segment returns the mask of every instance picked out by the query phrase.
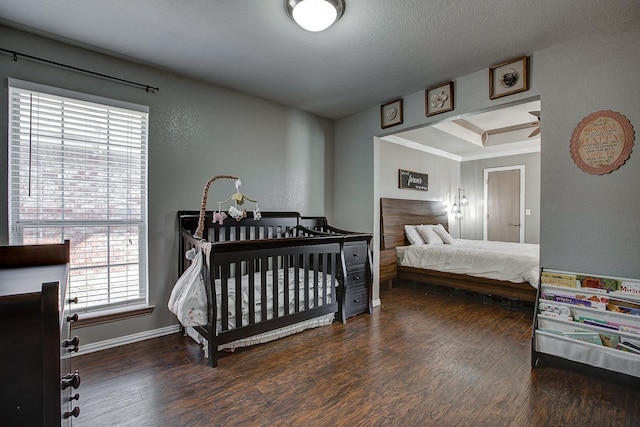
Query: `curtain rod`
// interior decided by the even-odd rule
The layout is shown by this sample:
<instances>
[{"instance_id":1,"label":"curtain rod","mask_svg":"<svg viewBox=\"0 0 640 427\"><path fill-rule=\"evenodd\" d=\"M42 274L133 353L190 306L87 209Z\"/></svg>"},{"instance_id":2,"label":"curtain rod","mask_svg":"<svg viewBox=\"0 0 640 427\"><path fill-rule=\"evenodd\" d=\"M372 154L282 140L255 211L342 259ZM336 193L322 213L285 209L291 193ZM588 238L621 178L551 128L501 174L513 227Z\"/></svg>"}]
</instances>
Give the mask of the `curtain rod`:
<instances>
[{"instance_id":1,"label":"curtain rod","mask_svg":"<svg viewBox=\"0 0 640 427\"><path fill-rule=\"evenodd\" d=\"M13 61L17 62L19 56L41 62L69 69L83 73L98 76L103 78L138 87L143 88L148 92L155 92L159 91L159 88L112 76L81 68L69 65L22 53L11 50L0 48L0 51L6 52L12 55Z\"/></svg>"}]
</instances>

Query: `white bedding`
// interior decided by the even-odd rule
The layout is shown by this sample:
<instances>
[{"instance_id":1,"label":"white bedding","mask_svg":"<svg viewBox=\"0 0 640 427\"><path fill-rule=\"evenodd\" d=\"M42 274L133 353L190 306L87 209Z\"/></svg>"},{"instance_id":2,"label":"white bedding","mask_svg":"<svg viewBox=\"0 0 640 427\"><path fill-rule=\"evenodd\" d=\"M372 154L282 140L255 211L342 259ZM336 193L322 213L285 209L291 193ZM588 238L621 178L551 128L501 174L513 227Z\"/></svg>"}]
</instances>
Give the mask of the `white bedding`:
<instances>
[{"instance_id":1,"label":"white bedding","mask_svg":"<svg viewBox=\"0 0 640 427\"><path fill-rule=\"evenodd\" d=\"M266 332L261 334L217 346L218 350L239 348L267 342L303 331L307 329L329 325L334 321L335 312ZM229 329L236 328L235 307L236 292L235 287L235 277L227 280L228 294ZM249 322L249 275L242 275L242 324L246 326ZM261 273L254 273L255 322L261 322ZM318 276L319 304L323 305L324 290L322 281L326 282L327 303L331 303L331 275L325 275L319 272ZM267 275L267 319L273 319L273 276L270 271ZM278 309L279 315L284 315L284 285L285 273L281 268L278 272ZM288 277L289 301L289 313L293 313L295 306L295 269L290 268ZM222 283L220 279L216 279L215 284L217 299L217 313L216 332L221 331L221 313ZM205 357L208 357L208 349L207 340L195 331L192 327L188 326L186 330L187 334L197 342L203 345ZM300 295L299 309L304 310L304 303L303 296L305 285L303 269L299 269L299 289ZM313 272L309 270L309 308L314 308ZM201 316L191 314L196 318Z\"/></svg>"},{"instance_id":2,"label":"white bedding","mask_svg":"<svg viewBox=\"0 0 640 427\"><path fill-rule=\"evenodd\" d=\"M452 244L429 245L431 244L406 246L397 248L400 266L405 266L487 278L518 283L528 282L537 289L539 270L539 245L477 240L455 239Z\"/></svg>"}]
</instances>

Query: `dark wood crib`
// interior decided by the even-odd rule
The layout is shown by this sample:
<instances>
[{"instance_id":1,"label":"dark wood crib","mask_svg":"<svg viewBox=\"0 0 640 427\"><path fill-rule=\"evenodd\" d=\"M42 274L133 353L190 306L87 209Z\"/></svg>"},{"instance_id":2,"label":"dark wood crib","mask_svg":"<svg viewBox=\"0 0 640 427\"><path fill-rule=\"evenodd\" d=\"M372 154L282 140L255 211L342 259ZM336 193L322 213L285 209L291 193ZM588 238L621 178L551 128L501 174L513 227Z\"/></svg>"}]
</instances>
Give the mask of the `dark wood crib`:
<instances>
[{"instance_id":1,"label":"dark wood crib","mask_svg":"<svg viewBox=\"0 0 640 427\"><path fill-rule=\"evenodd\" d=\"M191 263L183 256L190 248L199 248L205 241L211 244L208 268L203 269L207 301L207 324L192 328L201 336L206 339L210 366L217 366L217 351L220 346L334 313L339 321L346 322L345 298L348 293L348 265L345 261L345 247L351 247L355 235L321 233L313 234L301 225L301 216L296 212L263 212L260 220L245 218L238 221L230 217L214 224L212 211L205 212L203 239L193 237L199 225L199 211L179 211L179 274L183 273ZM365 258L367 254L370 235L365 234L360 237L366 241ZM370 281L370 269L366 280Z\"/></svg>"}]
</instances>

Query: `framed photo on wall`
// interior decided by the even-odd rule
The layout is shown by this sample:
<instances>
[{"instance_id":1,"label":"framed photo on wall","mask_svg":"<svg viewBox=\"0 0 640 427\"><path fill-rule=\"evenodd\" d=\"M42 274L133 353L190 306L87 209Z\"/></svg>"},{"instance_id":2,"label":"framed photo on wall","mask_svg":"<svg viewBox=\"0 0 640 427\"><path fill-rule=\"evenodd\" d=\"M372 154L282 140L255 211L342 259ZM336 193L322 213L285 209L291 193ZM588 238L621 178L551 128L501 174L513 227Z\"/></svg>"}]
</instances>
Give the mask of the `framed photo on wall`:
<instances>
[{"instance_id":1,"label":"framed photo on wall","mask_svg":"<svg viewBox=\"0 0 640 427\"><path fill-rule=\"evenodd\" d=\"M432 87L425 90L425 112L426 116L430 116L454 110L454 90L453 81L449 81Z\"/></svg>"},{"instance_id":2,"label":"framed photo on wall","mask_svg":"<svg viewBox=\"0 0 640 427\"><path fill-rule=\"evenodd\" d=\"M528 56L522 56L490 67L489 72L489 87L490 99L494 99L528 90Z\"/></svg>"},{"instance_id":3,"label":"framed photo on wall","mask_svg":"<svg viewBox=\"0 0 640 427\"><path fill-rule=\"evenodd\" d=\"M403 100L404 99L400 98L382 105L380 107L380 111L381 127L382 129L394 126L403 123Z\"/></svg>"}]
</instances>

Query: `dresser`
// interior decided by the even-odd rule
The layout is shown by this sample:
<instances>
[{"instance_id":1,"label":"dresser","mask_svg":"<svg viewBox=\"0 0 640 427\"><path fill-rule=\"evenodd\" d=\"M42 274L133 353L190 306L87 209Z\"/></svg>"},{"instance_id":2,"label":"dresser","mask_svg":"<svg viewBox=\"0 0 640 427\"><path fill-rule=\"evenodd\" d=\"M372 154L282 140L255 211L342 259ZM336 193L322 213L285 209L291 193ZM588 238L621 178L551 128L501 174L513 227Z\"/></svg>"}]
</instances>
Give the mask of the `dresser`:
<instances>
[{"instance_id":1,"label":"dresser","mask_svg":"<svg viewBox=\"0 0 640 427\"><path fill-rule=\"evenodd\" d=\"M372 256L371 247L372 235L368 233L361 233L342 230L328 225L326 217L302 217L300 221L302 229L306 235L340 235L343 239L343 252L346 275L343 289L339 290L339 318L343 323L349 318L359 314L372 312L372 304L371 300L373 279L372 272Z\"/></svg>"},{"instance_id":2,"label":"dresser","mask_svg":"<svg viewBox=\"0 0 640 427\"><path fill-rule=\"evenodd\" d=\"M23 246L0 246L0 342L0 380L3 386L0 393L0 425L13 426L52 426L71 425L72 419L79 414L79 408L73 404L80 397L72 392L80 386L80 375L76 372L72 373L70 353L78 349L79 341L77 337L71 337L71 324L77 317L69 315L69 299L67 293L67 286L69 270L69 242L63 244Z\"/></svg>"}]
</instances>

